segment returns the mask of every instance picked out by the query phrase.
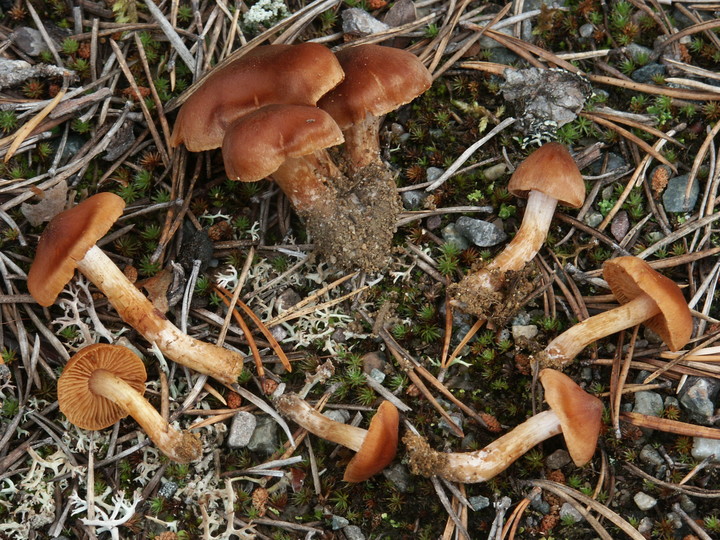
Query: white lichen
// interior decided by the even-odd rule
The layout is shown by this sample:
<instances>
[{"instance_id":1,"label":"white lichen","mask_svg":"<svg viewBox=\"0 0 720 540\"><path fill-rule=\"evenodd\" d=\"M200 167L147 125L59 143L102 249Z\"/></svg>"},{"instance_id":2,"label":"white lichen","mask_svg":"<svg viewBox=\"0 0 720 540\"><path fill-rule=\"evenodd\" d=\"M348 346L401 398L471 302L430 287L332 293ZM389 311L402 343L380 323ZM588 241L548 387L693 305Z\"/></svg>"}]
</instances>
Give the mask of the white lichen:
<instances>
[{"instance_id":1,"label":"white lichen","mask_svg":"<svg viewBox=\"0 0 720 540\"><path fill-rule=\"evenodd\" d=\"M281 20L289 15L289 11L283 0L259 0L244 14L243 19L244 23L249 27L264 26L271 25Z\"/></svg>"}]
</instances>

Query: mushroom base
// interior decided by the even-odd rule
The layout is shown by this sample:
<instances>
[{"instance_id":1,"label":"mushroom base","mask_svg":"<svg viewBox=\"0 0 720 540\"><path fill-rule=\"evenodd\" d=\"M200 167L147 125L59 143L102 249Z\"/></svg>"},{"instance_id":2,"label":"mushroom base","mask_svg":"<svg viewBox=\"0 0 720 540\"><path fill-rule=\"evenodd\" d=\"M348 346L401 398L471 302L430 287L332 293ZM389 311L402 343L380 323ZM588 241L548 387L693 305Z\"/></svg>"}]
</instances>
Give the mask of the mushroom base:
<instances>
[{"instance_id":1,"label":"mushroom base","mask_svg":"<svg viewBox=\"0 0 720 540\"><path fill-rule=\"evenodd\" d=\"M359 171L350 178L335 182L335 195L316 202L312 207L298 213L305 221L309 232L322 256L332 264L340 268L350 270L378 271L386 266L401 205L392 174L385 166L372 164Z\"/></svg>"}]
</instances>

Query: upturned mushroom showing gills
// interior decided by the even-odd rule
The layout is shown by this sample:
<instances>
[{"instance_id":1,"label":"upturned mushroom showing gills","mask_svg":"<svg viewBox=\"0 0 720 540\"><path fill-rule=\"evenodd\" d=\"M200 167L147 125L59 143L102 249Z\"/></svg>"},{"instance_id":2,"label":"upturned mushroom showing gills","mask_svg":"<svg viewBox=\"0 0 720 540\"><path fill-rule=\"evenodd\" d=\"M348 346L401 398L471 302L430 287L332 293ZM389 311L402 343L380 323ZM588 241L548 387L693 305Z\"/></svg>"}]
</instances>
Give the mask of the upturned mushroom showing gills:
<instances>
[{"instance_id":1,"label":"upturned mushroom showing gills","mask_svg":"<svg viewBox=\"0 0 720 540\"><path fill-rule=\"evenodd\" d=\"M602 403L599 399L587 393L570 378L560 372L545 368L539 375L550 410L538 413L482 449L464 453L449 453L439 452L431 448L425 439L409 432L403 439L408 451L410 469L413 473L428 477L435 476L462 483L474 483L487 481L503 471L537 444L562 432L571 457L576 466L581 467L592 459L601 427Z\"/></svg>"},{"instance_id":2,"label":"upturned mushroom showing gills","mask_svg":"<svg viewBox=\"0 0 720 540\"><path fill-rule=\"evenodd\" d=\"M575 162L565 147L558 143L547 143L535 151L517 167L508 184L508 190L515 196L528 198L521 226L510 243L487 265L479 270L464 277L462 281L450 288L453 303L468 313L487 318L489 309L494 304L499 303L496 299L509 273L522 270L526 263L532 260L545 242L557 204L578 208L583 204L585 197L585 188L582 176Z\"/></svg>"},{"instance_id":3,"label":"upturned mushroom showing gills","mask_svg":"<svg viewBox=\"0 0 720 540\"><path fill-rule=\"evenodd\" d=\"M356 170L380 160L379 128L384 115L410 102L427 90L432 85L432 76L419 59L413 54L405 50L371 44L346 47L335 53L345 74L343 82L323 96L318 102L318 106L328 111L342 129L345 136L345 150L351 167Z\"/></svg>"},{"instance_id":4,"label":"upturned mushroom showing gills","mask_svg":"<svg viewBox=\"0 0 720 540\"><path fill-rule=\"evenodd\" d=\"M397 409L391 402L383 401L380 405L367 430L332 420L319 412L296 394L283 394L276 402L279 412L314 435L354 450L356 454L347 465L343 479L347 482L361 482L382 471L395 457L397 450L399 422L399 414Z\"/></svg>"},{"instance_id":5,"label":"upturned mushroom showing gills","mask_svg":"<svg viewBox=\"0 0 720 540\"><path fill-rule=\"evenodd\" d=\"M59 408L73 425L88 430L100 430L112 425L129 414L136 420L156 446L173 461L185 463L198 459L202 452L200 441L195 435L174 429L152 406L143 396L145 389L146 371L141 359L126 347L104 344L97 344L83 348L69 360L58 380L57 390Z\"/></svg>"},{"instance_id":6,"label":"upturned mushroom showing gills","mask_svg":"<svg viewBox=\"0 0 720 540\"><path fill-rule=\"evenodd\" d=\"M573 326L550 342L536 357L541 367L561 368L572 362L575 357L589 344L601 338L642 323L657 333L672 351L677 351L689 341L693 328L691 313L681 291L675 282L654 270L644 260L630 256L624 256L606 261L603 266L603 275L613 293L622 306L588 318Z\"/></svg>"},{"instance_id":7,"label":"upturned mushroom showing gills","mask_svg":"<svg viewBox=\"0 0 720 540\"><path fill-rule=\"evenodd\" d=\"M123 212L125 204L121 197L111 193L100 193L88 198L76 206L57 215L50 221L39 240L34 261L29 271L27 283L30 294L42 306L51 306L64 287L72 278L76 268L92 282L105 295L120 317L148 340L155 343L164 354L175 361L227 384L235 383L243 368L243 359L241 355L224 348L194 339L182 332L165 317L135 286L104 252L95 245Z\"/></svg>"},{"instance_id":8,"label":"upturned mushroom showing gills","mask_svg":"<svg viewBox=\"0 0 720 540\"><path fill-rule=\"evenodd\" d=\"M342 80L344 75L337 60L330 50L323 45L312 43L304 43L292 45L281 44L258 46L233 62L212 72L180 108L170 141L173 147L184 143L188 150L195 152L221 147L226 128L238 118L263 106L273 104L292 104L315 105L318 99Z\"/></svg>"}]
</instances>

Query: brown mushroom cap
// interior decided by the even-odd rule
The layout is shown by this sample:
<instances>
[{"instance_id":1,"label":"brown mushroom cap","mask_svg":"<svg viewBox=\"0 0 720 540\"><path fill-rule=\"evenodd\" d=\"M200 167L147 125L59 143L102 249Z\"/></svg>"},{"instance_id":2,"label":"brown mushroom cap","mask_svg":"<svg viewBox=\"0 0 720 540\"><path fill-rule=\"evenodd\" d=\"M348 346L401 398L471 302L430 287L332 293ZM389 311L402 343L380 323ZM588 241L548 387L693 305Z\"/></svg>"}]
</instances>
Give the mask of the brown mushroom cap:
<instances>
[{"instance_id":1,"label":"brown mushroom cap","mask_svg":"<svg viewBox=\"0 0 720 540\"><path fill-rule=\"evenodd\" d=\"M91 391L89 382L94 371L102 369L112 373L126 382L142 396L145 390L146 371L141 359L128 348L106 344L95 344L82 349L69 360L58 381L57 390L59 407L71 423L83 429L92 430L100 430L112 425L127 415L126 411L108 399Z\"/></svg>"},{"instance_id":2,"label":"brown mushroom cap","mask_svg":"<svg viewBox=\"0 0 720 540\"><path fill-rule=\"evenodd\" d=\"M542 369L538 375L545 390L545 396L546 400L559 419L568 450L575 464L579 467L589 462L594 454L601 427L601 419L603 407L602 402L597 398L587 393L581 388L568 376L558 371L551 369Z\"/></svg>"},{"instance_id":3,"label":"brown mushroom cap","mask_svg":"<svg viewBox=\"0 0 720 540\"><path fill-rule=\"evenodd\" d=\"M365 119L367 115L381 116L413 100L427 90L432 85L432 76L419 59L413 54L404 50L371 44L355 46L340 50L336 55L345 74L345 80L319 100L318 106L330 113L342 130Z\"/></svg>"},{"instance_id":4,"label":"brown mushroom cap","mask_svg":"<svg viewBox=\"0 0 720 540\"><path fill-rule=\"evenodd\" d=\"M268 105L240 118L228 127L222 146L222 151L226 172L230 179L248 182L257 181L270 175L277 170L286 159L301 157L322 149L337 145L343 142L342 132L329 114L317 107L300 105Z\"/></svg>"},{"instance_id":5,"label":"brown mushroom cap","mask_svg":"<svg viewBox=\"0 0 720 540\"><path fill-rule=\"evenodd\" d=\"M616 257L603 264L603 275L614 295L620 303L624 304L643 294L648 295L656 304L661 312L643 323L659 335L672 351L676 351L683 347L690 339L693 328L691 313L683 294L675 282L654 270L650 265L643 260L632 256Z\"/></svg>"},{"instance_id":6,"label":"brown mushroom cap","mask_svg":"<svg viewBox=\"0 0 720 540\"><path fill-rule=\"evenodd\" d=\"M508 191L517 197L526 198L531 190L539 191L557 200L561 204L575 208L581 207L585 199L585 185L581 174L574 160L564 145L554 142L543 145L532 153L517 167L508 184Z\"/></svg>"},{"instance_id":7,"label":"brown mushroom cap","mask_svg":"<svg viewBox=\"0 0 720 540\"><path fill-rule=\"evenodd\" d=\"M184 103L177 116L170 142L173 147L183 143L189 151L200 151L221 147L226 127L238 118L262 106L275 103L315 105L320 97L339 83L344 75L336 58L327 47L312 42L293 45L274 45L258 46L237 60L211 74L206 80Z\"/></svg>"},{"instance_id":8,"label":"brown mushroom cap","mask_svg":"<svg viewBox=\"0 0 720 540\"><path fill-rule=\"evenodd\" d=\"M383 401L379 407L369 426L367 434L359 450L346 467L343 480L347 482L360 482L365 480L384 469L394 458L397 452L399 424L399 413L396 407L388 401Z\"/></svg>"},{"instance_id":9,"label":"brown mushroom cap","mask_svg":"<svg viewBox=\"0 0 720 540\"><path fill-rule=\"evenodd\" d=\"M58 214L51 220L40 237L36 251L35 258L28 274L27 284L29 292L40 305L47 306L51 305L74 274L77 261L82 260L86 253L101 237L105 235L112 225L122 214L126 204L122 198L112 193L105 192L93 195L74 207Z\"/></svg>"}]
</instances>

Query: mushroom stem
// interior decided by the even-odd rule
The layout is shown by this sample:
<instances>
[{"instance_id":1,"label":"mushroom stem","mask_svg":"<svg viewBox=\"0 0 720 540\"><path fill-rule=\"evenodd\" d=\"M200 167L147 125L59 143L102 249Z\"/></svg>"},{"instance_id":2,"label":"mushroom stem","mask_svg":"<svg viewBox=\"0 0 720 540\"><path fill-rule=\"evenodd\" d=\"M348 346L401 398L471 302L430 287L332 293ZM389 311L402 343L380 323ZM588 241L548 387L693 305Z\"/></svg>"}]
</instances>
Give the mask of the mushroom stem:
<instances>
[{"instance_id":1,"label":"mushroom stem","mask_svg":"<svg viewBox=\"0 0 720 540\"><path fill-rule=\"evenodd\" d=\"M212 377L226 384L235 383L243 368L243 358L239 354L224 348L194 339L182 332L173 324L133 285L114 263L99 247L92 246L77 264L78 269L103 292L123 320L141 333L148 341L156 343L160 350L171 359L194 370Z\"/></svg>"},{"instance_id":2,"label":"mushroom stem","mask_svg":"<svg viewBox=\"0 0 720 540\"><path fill-rule=\"evenodd\" d=\"M562 432L560 420L555 411L549 410L537 414L480 450L462 453L444 453L433 450L421 436L408 433L404 438L408 451L410 468L413 473L428 477L437 476L453 481L464 483L474 483L487 481L503 471L534 446L543 441Z\"/></svg>"},{"instance_id":3,"label":"mushroom stem","mask_svg":"<svg viewBox=\"0 0 720 540\"><path fill-rule=\"evenodd\" d=\"M199 458L202 450L199 438L189 433L176 430L151 406L149 402L126 382L109 371L102 369L97 369L92 374L88 383L91 391L106 398L121 407L137 421L157 447L172 460L181 463L186 463Z\"/></svg>"},{"instance_id":4,"label":"mushroom stem","mask_svg":"<svg viewBox=\"0 0 720 540\"><path fill-rule=\"evenodd\" d=\"M327 179L339 177L341 173L325 150L319 150L311 154L296 158L287 158L271 176L291 202L294 208L301 214L315 206L319 200L327 200L334 195L327 183Z\"/></svg>"},{"instance_id":5,"label":"mushroom stem","mask_svg":"<svg viewBox=\"0 0 720 540\"><path fill-rule=\"evenodd\" d=\"M358 452L368 432L364 429L334 421L319 412L296 394L285 394L277 400L277 407L280 413L315 435Z\"/></svg>"},{"instance_id":6,"label":"mushroom stem","mask_svg":"<svg viewBox=\"0 0 720 540\"><path fill-rule=\"evenodd\" d=\"M357 123L343 130L345 140L344 149L351 168L356 171L374 162L381 163L380 154L379 129L383 116L377 117L368 113L363 121Z\"/></svg>"},{"instance_id":7,"label":"mushroom stem","mask_svg":"<svg viewBox=\"0 0 720 540\"><path fill-rule=\"evenodd\" d=\"M527 204L521 225L511 242L486 266L476 273L468 275L463 281L465 281L464 288L471 287L497 290L502 287L507 272L521 270L527 262L533 259L542 246L547 236L558 200L537 190L531 190L527 200Z\"/></svg>"},{"instance_id":8,"label":"mushroom stem","mask_svg":"<svg viewBox=\"0 0 720 540\"><path fill-rule=\"evenodd\" d=\"M604 337L642 323L661 312L657 304L648 294L642 294L621 306L604 312L584 320L561 334L549 343L542 353L544 357L541 364L561 367L569 363L589 344Z\"/></svg>"}]
</instances>

